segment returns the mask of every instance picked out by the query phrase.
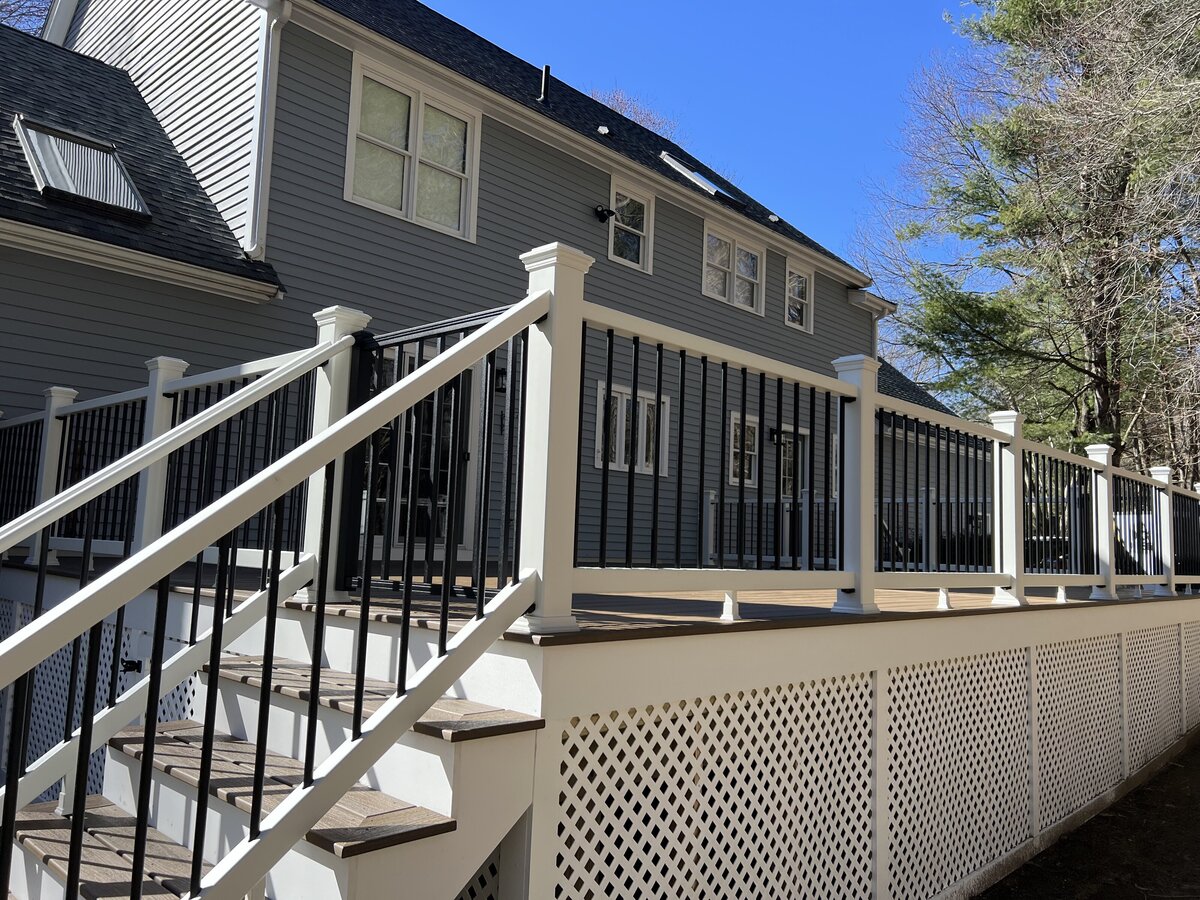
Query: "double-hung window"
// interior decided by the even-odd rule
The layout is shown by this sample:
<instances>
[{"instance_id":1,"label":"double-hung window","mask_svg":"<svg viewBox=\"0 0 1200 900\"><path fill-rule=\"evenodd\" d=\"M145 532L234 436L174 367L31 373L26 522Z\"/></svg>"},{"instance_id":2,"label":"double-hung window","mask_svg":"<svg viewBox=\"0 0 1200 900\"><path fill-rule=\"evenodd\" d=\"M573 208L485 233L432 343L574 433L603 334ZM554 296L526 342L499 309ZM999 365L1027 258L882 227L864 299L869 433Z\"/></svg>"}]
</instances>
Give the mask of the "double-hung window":
<instances>
[{"instance_id":1,"label":"double-hung window","mask_svg":"<svg viewBox=\"0 0 1200 900\"><path fill-rule=\"evenodd\" d=\"M654 198L649 194L633 190L614 182L611 199L611 208L615 214L610 220L610 260L648 272L652 271Z\"/></svg>"},{"instance_id":2,"label":"double-hung window","mask_svg":"<svg viewBox=\"0 0 1200 900\"><path fill-rule=\"evenodd\" d=\"M812 272L793 267L790 263L787 269L785 304L785 323L790 326L809 333L813 333L813 298L814 280Z\"/></svg>"},{"instance_id":3,"label":"double-hung window","mask_svg":"<svg viewBox=\"0 0 1200 900\"><path fill-rule=\"evenodd\" d=\"M780 493L782 499L798 499L800 491L806 489L807 471L808 435L806 431L795 432L786 425L780 435Z\"/></svg>"},{"instance_id":4,"label":"double-hung window","mask_svg":"<svg viewBox=\"0 0 1200 900\"><path fill-rule=\"evenodd\" d=\"M744 429L744 447L743 443L743 430L740 414L731 411L729 434L729 469L728 476L730 485L739 485L740 475L744 475L744 484L748 487L756 487L759 453L759 434L758 419L747 416Z\"/></svg>"},{"instance_id":5,"label":"double-hung window","mask_svg":"<svg viewBox=\"0 0 1200 900\"><path fill-rule=\"evenodd\" d=\"M358 72L352 102L346 195L347 199L443 232L469 238L473 237L474 193L477 164L477 116L420 88L411 86L369 68Z\"/></svg>"},{"instance_id":6,"label":"double-hung window","mask_svg":"<svg viewBox=\"0 0 1200 900\"><path fill-rule=\"evenodd\" d=\"M668 474L668 441L659 441L655 427L656 415L656 403L654 392L639 391L635 409L630 387L613 384L608 428L609 468L613 471L628 471L631 456L634 460L634 472L641 474L653 474L655 453L659 453L660 477ZM606 437L604 427L604 411L608 395L604 382L597 385L597 410L595 440L595 467L603 467ZM664 434L670 434L670 398L662 397L661 427ZM634 429L635 415L637 424L636 448L634 444Z\"/></svg>"},{"instance_id":7,"label":"double-hung window","mask_svg":"<svg viewBox=\"0 0 1200 900\"><path fill-rule=\"evenodd\" d=\"M736 239L717 230L706 228L705 235L703 283L703 291L705 295L748 310L761 314L763 309L763 278L764 256L761 250L742 244Z\"/></svg>"}]
</instances>

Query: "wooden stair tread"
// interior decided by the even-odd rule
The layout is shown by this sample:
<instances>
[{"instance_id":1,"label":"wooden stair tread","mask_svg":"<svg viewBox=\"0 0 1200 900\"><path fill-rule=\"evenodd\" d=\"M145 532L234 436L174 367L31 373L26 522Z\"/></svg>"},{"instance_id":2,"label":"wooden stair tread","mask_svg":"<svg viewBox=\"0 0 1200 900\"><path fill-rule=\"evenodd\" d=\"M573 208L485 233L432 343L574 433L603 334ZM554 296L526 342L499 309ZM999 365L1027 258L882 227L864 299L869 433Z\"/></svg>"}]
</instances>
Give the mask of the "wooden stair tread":
<instances>
[{"instance_id":1,"label":"wooden stair tread","mask_svg":"<svg viewBox=\"0 0 1200 900\"><path fill-rule=\"evenodd\" d=\"M413 729L418 733L454 742L536 730L545 726L544 719L459 698L444 697L438 701L418 720ZM308 701L311 670L309 664L276 658L273 665L272 692L304 701ZM355 675L324 668L321 672L321 706L353 714ZM220 677L257 687L261 686L262 658L257 656L224 656L221 662ZM395 696L395 685L384 681L366 678L363 708L365 717L371 715L385 702Z\"/></svg>"},{"instance_id":2,"label":"wooden stair tread","mask_svg":"<svg viewBox=\"0 0 1200 900\"><path fill-rule=\"evenodd\" d=\"M306 834L307 841L343 859L455 830L454 820L422 807L402 801L362 785L353 788ZM255 746L250 742L217 732L213 744L210 795L249 813L252 802ZM198 787L204 730L197 722L185 721L159 724L155 741L154 767L193 787ZM262 797L265 817L303 780L303 764L295 759L267 752ZM144 739L141 728L131 728L120 733L109 742L114 749L141 760Z\"/></svg>"},{"instance_id":3,"label":"wooden stair tread","mask_svg":"<svg viewBox=\"0 0 1200 900\"><path fill-rule=\"evenodd\" d=\"M93 899L128 897L137 819L104 797L96 795L88 797L82 846L80 896ZM71 819L56 813L57 802L52 802L29 805L16 816L16 839L26 852L33 853L59 881L66 881L71 825ZM189 849L177 844L154 828L147 828L146 876L143 882L143 897L173 898L184 895L189 890L192 854Z\"/></svg>"}]
</instances>

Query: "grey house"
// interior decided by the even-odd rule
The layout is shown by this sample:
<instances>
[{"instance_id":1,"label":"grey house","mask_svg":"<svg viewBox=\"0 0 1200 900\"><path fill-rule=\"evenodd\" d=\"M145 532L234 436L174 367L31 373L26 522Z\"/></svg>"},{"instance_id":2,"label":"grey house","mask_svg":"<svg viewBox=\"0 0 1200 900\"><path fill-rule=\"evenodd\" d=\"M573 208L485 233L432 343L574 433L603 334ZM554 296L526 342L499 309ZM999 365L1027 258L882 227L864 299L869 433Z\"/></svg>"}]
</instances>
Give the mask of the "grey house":
<instances>
[{"instance_id":1,"label":"grey house","mask_svg":"<svg viewBox=\"0 0 1200 900\"><path fill-rule=\"evenodd\" d=\"M273 286L258 297L201 295L175 284L107 289L107 301L88 295L96 283L74 272L79 298L58 279L26 275L57 308L53 318L80 343L95 345L82 354L57 346L40 355L45 368L0 375L0 409L28 410L49 382L65 383L85 396L144 385L143 359L167 353L201 371L310 344L313 312L336 303L371 314L371 332L389 332L511 304L524 294L527 276L517 257L532 247L559 240L596 257L588 279L591 301L825 374L836 356L876 353L876 323L892 306L867 291L870 279L676 145L415 1L324 0L147 4L121 0L55 0L43 38L77 52L62 55L142 93L136 113L107 112L87 137L114 143L150 209L149 222L97 226L115 234L139 226L175 250L183 244L163 232L153 166L140 164L155 147L177 160L207 218L193 216L237 268ZM660 536L689 558L711 558L756 543L801 503L820 507L815 521L832 522L838 499L838 412L814 394L781 399L735 372L705 372L707 409L699 405L700 360L688 360L691 376L669 365L657 386L654 347L633 347L595 331L588 338L587 383L580 396L585 470L579 493L617 518L630 517L628 479L660 482L663 503L684 503L688 534ZM36 113L87 132L87 115L53 99L85 92L49 80ZM702 448L672 446L683 421L702 416L721 422L721 436ZM147 105L162 126L155 146L102 126L145 116ZM834 560L837 540L827 523L820 535L789 537L793 552ZM422 491L444 509L450 447L425 462L431 476ZM599 516L580 514L580 554L587 559L606 554ZM912 386L887 366L880 374L880 389L912 400ZM61 220L61 199L43 194L27 179L22 189ZM24 164L11 133L4 131L10 172ZM477 461L465 450L459 477L475 478ZM650 549L650 534L640 534L629 551L643 557ZM25 37L7 38L52 57L55 51ZM693 378L690 399L679 402L680 379ZM464 424L478 438L478 402ZM25 253L4 265L37 267Z\"/></svg>"}]
</instances>

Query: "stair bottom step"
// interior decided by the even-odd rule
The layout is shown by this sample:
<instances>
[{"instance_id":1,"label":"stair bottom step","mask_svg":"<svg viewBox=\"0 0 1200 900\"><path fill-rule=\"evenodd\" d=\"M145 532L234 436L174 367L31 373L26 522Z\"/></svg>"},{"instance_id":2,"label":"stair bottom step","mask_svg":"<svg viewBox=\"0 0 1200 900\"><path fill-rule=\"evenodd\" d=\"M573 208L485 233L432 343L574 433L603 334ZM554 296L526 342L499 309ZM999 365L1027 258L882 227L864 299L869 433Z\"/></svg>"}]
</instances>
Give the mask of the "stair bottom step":
<instances>
[{"instance_id":1,"label":"stair bottom step","mask_svg":"<svg viewBox=\"0 0 1200 900\"><path fill-rule=\"evenodd\" d=\"M104 797L97 795L88 798L84 822L81 863L80 896L94 900L131 896L131 873L137 819ZM17 815L16 839L25 851L32 855L60 881L66 882L72 820L56 812L57 803L53 802L29 805ZM147 832L146 870L142 888L142 897L173 898L183 896L190 887L192 852L150 827Z\"/></svg>"}]
</instances>

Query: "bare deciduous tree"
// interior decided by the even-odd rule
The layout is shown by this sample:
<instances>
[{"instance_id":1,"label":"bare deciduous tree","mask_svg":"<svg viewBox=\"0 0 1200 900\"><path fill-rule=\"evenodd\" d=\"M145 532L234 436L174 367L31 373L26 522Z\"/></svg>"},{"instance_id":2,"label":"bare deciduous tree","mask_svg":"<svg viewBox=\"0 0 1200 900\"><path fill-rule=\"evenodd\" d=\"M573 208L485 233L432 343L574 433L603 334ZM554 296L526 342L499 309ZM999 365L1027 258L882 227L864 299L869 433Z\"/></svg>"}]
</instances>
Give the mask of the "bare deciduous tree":
<instances>
[{"instance_id":1,"label":"bare deciduous tree","mask_svg":"<svg viewBox=\"0 0 1200 900\"><path fill-rule=\"evenodd\" d=\"M49 9L50 0L0 0L0 23L29 32L36 32L41 26Z\"/></svg>"},{"instance_id":2,"label":"bare deciduous tree","mask_svg":"<svg viewBox=\"0 0 1200 900\"><path fill-rule=\"evenodd\" d=\"M681 129L677 119L659 112L637 97L619 88L614 88L607 90L591 90L590 96L624 116L640 124L667 139L678 142L681 138Z\"/></svg>"}]
</instances>

